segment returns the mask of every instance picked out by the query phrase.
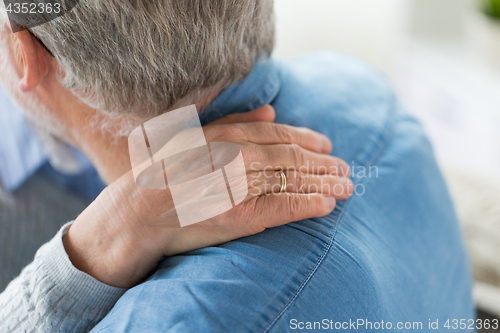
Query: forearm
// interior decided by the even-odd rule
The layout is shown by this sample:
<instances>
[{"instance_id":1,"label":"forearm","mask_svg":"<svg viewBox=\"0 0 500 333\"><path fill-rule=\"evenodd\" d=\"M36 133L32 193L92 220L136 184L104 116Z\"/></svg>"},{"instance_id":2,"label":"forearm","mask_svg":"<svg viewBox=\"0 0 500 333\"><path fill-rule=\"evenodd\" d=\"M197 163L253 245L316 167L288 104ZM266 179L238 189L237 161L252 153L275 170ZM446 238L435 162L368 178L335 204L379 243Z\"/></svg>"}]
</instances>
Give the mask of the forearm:
<instances>
[{"instance_id":1,"label":"forearm","mask_svg":"<svg viewBox=\"0 0 500 333\"><path fill-rule=\"evenodd\" d=\"M73 266L67 255L63 245L62 238L70 225L65 225L51 241L40 248L35 257L34 261L23 270L19 277L12 281L0 296L0 332L51 332L57 330L63 332L86 332L92 329L109 311L125 290L105 285L87 274L80 271Z\"/></svg>"}]
</instances>

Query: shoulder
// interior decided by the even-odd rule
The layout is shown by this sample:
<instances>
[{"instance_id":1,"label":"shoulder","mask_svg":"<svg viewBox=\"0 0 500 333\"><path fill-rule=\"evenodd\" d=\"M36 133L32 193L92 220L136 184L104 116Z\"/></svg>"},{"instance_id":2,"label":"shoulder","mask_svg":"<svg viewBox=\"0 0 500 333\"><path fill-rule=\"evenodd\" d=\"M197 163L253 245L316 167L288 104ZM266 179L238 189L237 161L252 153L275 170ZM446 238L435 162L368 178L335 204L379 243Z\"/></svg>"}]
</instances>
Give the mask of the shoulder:
<instances>
[{"instance_id":1,"label":"shoulder","mask_svg":"<svg viewBox=\"0 0 500 333\"><path fill-rule=\"evenodd\" d=\"M390 93L391 89L387 79L384 74L368 63L360 59L344 54L331 51L315 51L289 60L281 61L282 66L286 67L288 72L292 75L298 75L304 79L315 80L321 80L315 83L322 83L341 90L356 84L360 88L378 88L377 93ZM369 91L362 91L366 93Z\"/></svg>"},{"instance_id":2,"label":"shoulder","mask_svg":"<svg viewBox=\"0 0 500 333\"><path fill-rule=\"evenodd\" d=\"M384 75L365 62L345 55L332 52L321 51L305 55L295 59L284 61L276 61L280 69L281 87L280 92L273 103L277 113L277 121L296 126L308 127L326 135L334 142L334 154L349 161L355 159L354 153L363 150L377 150L383 142L388 140L396 118L404 113L399 105L389 81Z\"/></svg>"}]
</instances>

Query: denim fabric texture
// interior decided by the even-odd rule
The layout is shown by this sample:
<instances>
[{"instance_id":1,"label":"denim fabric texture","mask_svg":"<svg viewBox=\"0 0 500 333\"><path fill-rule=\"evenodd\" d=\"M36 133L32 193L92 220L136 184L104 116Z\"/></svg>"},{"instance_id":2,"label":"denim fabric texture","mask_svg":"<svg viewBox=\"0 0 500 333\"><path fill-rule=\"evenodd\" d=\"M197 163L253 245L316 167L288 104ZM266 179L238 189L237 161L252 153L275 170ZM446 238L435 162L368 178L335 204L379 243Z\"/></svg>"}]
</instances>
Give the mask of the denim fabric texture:
<instances>
[{"instance_id":1,"label":"denim fabric texture","mask_svg":"<svg viewBox=\"0 0 500 333\"><path fill-rule=\"evenodd\" d=\"M0 84L0 186L8 192L14 193L34 175L46 177L61 188L79 196L88 203L92 202L106 186L91 163L85 155L75 148L70 147L73 156L78 162L81 168L81 173L69 175L56 170L49 162L43 144L35 131L25 118L18 106L13 103Z\"/></svg>"},{"instance_id":2,"label":"denim fabric texture","mask_svg":"<svg viewBox=\"0 0 500 333\"><path fill-rule=\"evenodd\" d=\"M45 153L42 144L33 130L28 124L22 114L4 91L4 89L0 84L0 181L3 188L9 192L14 191L20 187L27 179L35 173L46 160Z\"/></svg>"},{"instance_id":3,"label":"denim fabric texture","mask_svg":"<svg viewBox=\"0 0 500 333\"><path fill-rule=\"evenodd\" d=\"M348 200L340 202L330 215L289 224L215 247L206 248L164 259L147 281L127 291L104 320L92 332L287 332L302 331L294 324L311 322L330 323L328 330L334 331L335 322L350 323L345 332L370 331L406 331L395 329L398 322L422 322L422 328L407 331L429 331L429 323L438 320L440 332L447 319L475 319L471 290L471 276L460 228L447 189L435 160L431 146L419 123L407 113L398 101L387 80L368 65L345 56L327 52L318 52L294 60L259 62L247 78L225 90L201 116L204 124L231 113L246 112L268 103L273 105L277 114L276 122L309 128L327 135L333 142L333 154L351 164L354 183L358 192ZM391 322L392 329L374 329L352 326L359 318L372 323Z\"/></svg>"}]
</instances>

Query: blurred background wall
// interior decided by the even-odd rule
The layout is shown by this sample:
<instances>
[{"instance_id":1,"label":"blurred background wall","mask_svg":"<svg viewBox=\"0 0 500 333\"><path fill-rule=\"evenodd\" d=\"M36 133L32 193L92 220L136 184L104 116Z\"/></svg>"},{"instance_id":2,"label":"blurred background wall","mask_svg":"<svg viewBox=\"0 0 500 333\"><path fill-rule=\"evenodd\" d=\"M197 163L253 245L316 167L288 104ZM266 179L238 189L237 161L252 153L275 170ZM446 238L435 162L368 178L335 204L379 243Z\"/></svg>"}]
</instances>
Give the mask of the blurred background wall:
<instances>
[{"instance_id":1,"label":"blurred background wall","mask_svg":"<svg viewBox=\"0 0 500 333\"><path fill-rule=\"evenodd\" d=\"M483 15L478 9L479 1L469 0L276 0L277 44L275 56L288 58L316 49L329 49L353 55L369 62L389 76L404 102L423 122L434 142L438 157L443 164L467 169L472 168L495 177L500 169L500 87L500 50L496 62L489 58L487 37L488 29L481 20ZM500 26L497 38L500 46Z\"/></svg>"},{"instance_id":2,"label":"blurred background wall","mask_svg":"<svg viewBox=\"0 0 500 333\"><path fill-rule=\"evenodd\" d=\"M330 49L354 55L370 62L387 73L391 64L391 59L397 42L405 32L409 13L407 0L311 0L307 1L295 0L275 0L275 5L277 29L277 42L275 55L282 57L288 57L300 54L309 50L320 49Z\"/></svg>"},{"instance_id":3,"label":"blurred background wall","mask_svg":"<svg viewBox=\"0 0 500 333\"><path fill-rule=\"evenodd\" d=\"M277 43L275 55L282 58L289 58L317 49L328 49L356 56L374 65L390 79L404 104L423 124L434 146L437 158L448 182L464 230L476 280L475 294L479 307L500 317L500 18L496 23L483 13L481 0L275 0L277 31Z\"/></svg>"}]
</instances>

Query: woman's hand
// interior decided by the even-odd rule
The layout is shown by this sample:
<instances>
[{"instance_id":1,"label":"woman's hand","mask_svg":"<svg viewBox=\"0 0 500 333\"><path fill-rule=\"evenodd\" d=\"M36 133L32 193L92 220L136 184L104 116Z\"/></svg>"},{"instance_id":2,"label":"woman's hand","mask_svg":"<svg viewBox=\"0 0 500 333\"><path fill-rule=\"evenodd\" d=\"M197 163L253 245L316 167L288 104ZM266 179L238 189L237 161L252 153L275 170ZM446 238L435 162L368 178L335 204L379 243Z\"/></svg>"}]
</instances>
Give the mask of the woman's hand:
<instances>
[{"instance_id":1,"label":"woman's hand","mask_svg":"<svg viewBox=\"0 0 500 333\"><path fill-rule=\"evenodd\" d=\"M229 142L238 144L243 154L249 187L249 193L244 201L229 211L200 223L180 228L170 190L146 190L136 186L132 173L128 173L106 188L100 196L78 217L63 240L67 252L75 267L110 285L129 288L141 282L163 256L169 256L204 247L212 246L261 232L267 229L308 218L325 216L333 210L337 200L345 200L352 194L353 185L349 178L349 166L343 161L329 155L332 148L330 140L323 135L307 129L274 124L274 110L269 105L248 113L230 115L203 128L208 142ZM285 193L279 193L281 179L279 173L281 169L285 172L288 184Z\"/></svg>"}]
</instances>

